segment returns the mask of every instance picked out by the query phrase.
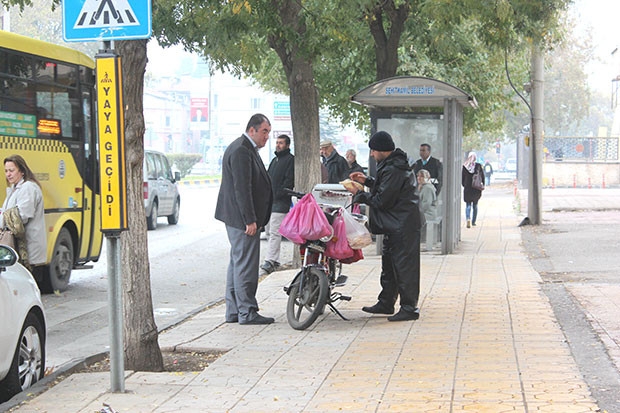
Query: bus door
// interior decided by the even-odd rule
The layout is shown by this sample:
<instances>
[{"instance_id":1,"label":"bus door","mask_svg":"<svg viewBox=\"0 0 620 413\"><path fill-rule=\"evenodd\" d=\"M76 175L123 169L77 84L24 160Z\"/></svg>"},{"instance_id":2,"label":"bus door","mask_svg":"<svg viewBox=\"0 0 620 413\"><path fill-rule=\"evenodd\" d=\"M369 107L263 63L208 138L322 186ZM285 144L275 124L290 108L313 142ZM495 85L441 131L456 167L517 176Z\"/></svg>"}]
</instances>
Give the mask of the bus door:
<instances>
[{"instance_id":1,"label":"bus door","mask_svg":"<svg viewBox=\"0 0 620 413\"><path fill-rule=\"evenodd\" d=\"M83 131L84 165L82 172L84 177L82 190L83 196L83 209L80 252L79 257L86 261L99 256L102 244L102 236L100 222L100 201L98 179L98 170L96 137L93 132L95 127L95 121L91 115L94 113L94 104L93 93L85 87L82 91L81 101L82 113L84 125Z\"/></svg>"}]
</instances>

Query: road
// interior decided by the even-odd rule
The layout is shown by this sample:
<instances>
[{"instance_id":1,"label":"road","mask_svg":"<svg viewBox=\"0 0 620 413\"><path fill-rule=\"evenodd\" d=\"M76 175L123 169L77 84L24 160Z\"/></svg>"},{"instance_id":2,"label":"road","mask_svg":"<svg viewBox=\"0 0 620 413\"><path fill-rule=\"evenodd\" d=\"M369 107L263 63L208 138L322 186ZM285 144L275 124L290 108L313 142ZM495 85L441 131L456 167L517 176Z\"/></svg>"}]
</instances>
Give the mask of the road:
<instances>
[{"instance_id":1,"label":"road","mask_svg":"<svg viewBox=\"0 0 620 413\"><path fill-rule=\"evenodd\" d=\"M160 218L157 230L148 232L151 281L155 319L159 328L179 321L208 304L218 300L223 296L229 246L223 224L213 219L218 187L196 186L182 186L181 191L181 210L178 225L169 226L165 218ZM105 245L100 260L90 269L74 270L68 290L57 295L44 295L43 300L46 309L48 326L47 357L47 366L56 369L74 359L79 359L108 350L109 334L108 327L108 287Z\"/></svg>"},{"instance_id":2,"label":"road","mask_svg":"<svg viewBox=\"0 0 620 413\"><path fill-rule=\"evenodd\" d=\"M620 294L620 281L617 262L620 258L620 241L617 236L620 231L620 191L616 189L544 189L543 194L544 213L542 226L523 226L522 238L531 263L543 280L542 287L554 309L555 314L571 348L571 352L600 407L607 412L620 412L620 384L618 380L620 368L620 305L617 298Z\"/></svg>"}]
</instances>

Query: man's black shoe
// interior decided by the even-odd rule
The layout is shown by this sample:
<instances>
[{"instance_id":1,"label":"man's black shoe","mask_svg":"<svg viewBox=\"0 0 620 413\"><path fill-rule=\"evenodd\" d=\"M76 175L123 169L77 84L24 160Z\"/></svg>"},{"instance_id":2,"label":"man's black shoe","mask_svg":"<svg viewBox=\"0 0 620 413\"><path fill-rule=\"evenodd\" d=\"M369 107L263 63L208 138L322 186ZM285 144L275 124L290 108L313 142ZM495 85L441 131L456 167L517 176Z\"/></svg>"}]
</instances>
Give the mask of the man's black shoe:
<instances>
[{"instance_id":1,"label":"man's black shoe","mask_svg":"<svg viewBox=\"0 0 620 413\"><path fill-rule=\"evenodd\" d=\"M401 308L398 313L395 314L387 318L388 321L404 321L415 320L419 319L420 313L419 314L419 309L417 309L413 312L407 311Z\"/></svg>"},{"instance_id":2,"label":"man's black shoe","mask_svg":"<svg viewBox=\"0 0 620 413\"><path fill-rule=\"evenodd\" d=\"M274 323L275 319L271 317L265 317L259 314L256 314L256 317L251 320L241 321L239 321L239 324L244 325L262 325Z\"/></svg>"},{"instance_id":3,"label":"man's black shoe","mask_svg":"<svg viewBox=\"0 0 620 413\"><path fill-rule=\"evenodd\" d=\"M393 314L394 312L394 308L385 306L383 303L379 302L372 306L363 306L362 311L373 314Z\"/></svg>"},{"instance_id":4,"label":"man's black shoe","mask_svg":"<svg viewBox=\"0 0 620 413\"><path fill-rule=\"evenodd\" d=\"M228 319L225 320L227 324L228 323L237 323L238 321L238 317L239 316L236 315L232 316Z\"/></svg>"}]
</instances>

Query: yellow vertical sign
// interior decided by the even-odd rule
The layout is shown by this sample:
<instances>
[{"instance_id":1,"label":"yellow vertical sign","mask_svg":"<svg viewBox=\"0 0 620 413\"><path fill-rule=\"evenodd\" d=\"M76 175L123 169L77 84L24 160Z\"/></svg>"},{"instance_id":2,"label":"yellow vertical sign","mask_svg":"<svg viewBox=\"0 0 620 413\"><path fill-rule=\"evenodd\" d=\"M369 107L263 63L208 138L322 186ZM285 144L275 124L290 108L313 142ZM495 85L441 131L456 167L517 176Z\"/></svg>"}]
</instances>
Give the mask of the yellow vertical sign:
<instances>
[{"instance_id":1,"label":"yellow vertical sign","mask_svg":"<svg viewBox=\"0 0 620 413\"><path fill-rule=\"evenodd\" d=\"M124 133L124 123L122 93L121 57L113 54L98 54L96 58L98 126L99 158L101 197L101 231L106 232L117 232L127 229L126 179Z\"/></svg>"}]
</instances>

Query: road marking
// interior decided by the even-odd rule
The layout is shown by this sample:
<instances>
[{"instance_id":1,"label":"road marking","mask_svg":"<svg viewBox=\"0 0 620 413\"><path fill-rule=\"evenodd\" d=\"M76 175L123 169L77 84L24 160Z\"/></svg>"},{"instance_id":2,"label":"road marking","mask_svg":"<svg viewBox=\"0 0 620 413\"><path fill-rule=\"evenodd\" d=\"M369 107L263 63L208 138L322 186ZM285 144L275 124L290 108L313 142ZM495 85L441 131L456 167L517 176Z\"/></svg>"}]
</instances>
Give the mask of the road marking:
<instances>
[{"instance_id":1,"label":"road marking","mask_svg":"<svg viewBox=\"0 0 620 413\"><path fill-rule=\"evenodd\" d=\"M74 25L74 29L93 28L106 28L112 26L116 27L131 26L139 26L140 24L132 8L127 0L102 0L99 4L99 0L86 0L80 12L79 17Z\"/></svg>"}]
</instances>

